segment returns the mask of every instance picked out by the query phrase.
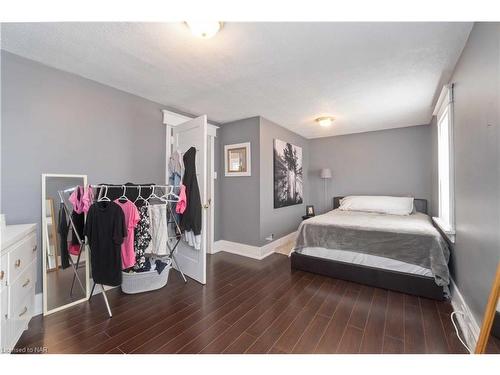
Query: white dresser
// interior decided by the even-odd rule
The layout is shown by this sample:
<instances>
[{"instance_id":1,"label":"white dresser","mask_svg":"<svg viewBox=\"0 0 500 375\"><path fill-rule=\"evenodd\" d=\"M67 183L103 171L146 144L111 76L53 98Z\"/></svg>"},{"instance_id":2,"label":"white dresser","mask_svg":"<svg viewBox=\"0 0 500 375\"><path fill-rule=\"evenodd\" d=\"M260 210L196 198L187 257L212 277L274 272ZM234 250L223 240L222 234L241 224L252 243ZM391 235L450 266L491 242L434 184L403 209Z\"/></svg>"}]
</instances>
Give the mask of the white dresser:
<instances>
[{"instance_id":1,"label":"white dresser","mask_svg":"<svg viewBox=\"0 0 500 375\"><path fill-rule=\"evenodd\" d=\"M0 286L1 315L0 334L0 351L4 353L11 351L28 325L34 313L37 255L36 224L27 224L25 225L7 225L1 233Z\"/></svg>"}]
</instances>

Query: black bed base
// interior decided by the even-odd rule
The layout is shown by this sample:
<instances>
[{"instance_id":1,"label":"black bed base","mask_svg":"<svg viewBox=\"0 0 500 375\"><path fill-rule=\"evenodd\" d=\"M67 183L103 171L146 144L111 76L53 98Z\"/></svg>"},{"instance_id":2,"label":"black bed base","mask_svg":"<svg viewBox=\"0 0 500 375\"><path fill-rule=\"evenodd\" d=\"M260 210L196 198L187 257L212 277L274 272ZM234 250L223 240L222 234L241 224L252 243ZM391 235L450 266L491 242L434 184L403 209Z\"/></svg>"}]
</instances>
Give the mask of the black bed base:
<instances>
[{"instance_id":1,"label":"black bed base","mask_svg":"<svg viewBox=\"0 0 500 375\"><path fill-rule=\"evenodd\" d=\"M353 264L300 254L296 252L292 252L291 257L291 268L328 276L367 285L396 291L441 301L445 299L443 287L438 286L432 277L416 275Z\"/></svg>"}]
</instances>

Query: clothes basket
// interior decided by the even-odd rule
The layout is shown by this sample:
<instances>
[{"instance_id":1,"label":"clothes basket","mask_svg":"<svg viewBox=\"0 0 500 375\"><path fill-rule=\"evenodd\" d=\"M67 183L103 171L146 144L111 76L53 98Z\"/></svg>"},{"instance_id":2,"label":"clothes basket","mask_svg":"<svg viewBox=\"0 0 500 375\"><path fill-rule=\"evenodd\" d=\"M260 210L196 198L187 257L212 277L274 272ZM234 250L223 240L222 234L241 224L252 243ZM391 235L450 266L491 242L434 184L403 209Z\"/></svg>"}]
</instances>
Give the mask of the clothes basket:
<instances>
[{"instance_id":1,"label":"clothes basket","mask_svg":"<svg viewBox=\"0 0 500 375\"><path fill-rule=\"evenodd\" d=\"M164 287L167 283L170 269L172 264L171 259L165 261L167 264L160 274L155 270L145 272L133 273L122 273L122 281L121 288L124 293L129 294L135 294L155 290Z\"/></svg>"}]
</instances>

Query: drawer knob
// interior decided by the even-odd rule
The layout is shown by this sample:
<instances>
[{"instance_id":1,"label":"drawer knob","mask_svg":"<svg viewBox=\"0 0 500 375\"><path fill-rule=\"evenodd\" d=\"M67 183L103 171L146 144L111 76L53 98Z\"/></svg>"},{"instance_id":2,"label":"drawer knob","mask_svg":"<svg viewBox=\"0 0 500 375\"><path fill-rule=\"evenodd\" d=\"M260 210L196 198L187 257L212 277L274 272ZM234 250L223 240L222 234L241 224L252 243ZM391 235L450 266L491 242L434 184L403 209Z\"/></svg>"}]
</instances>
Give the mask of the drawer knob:
<instances>
[{"instance_id":1,"label":"drawer knob","mask_svg":"<svg viewBox=\"0 0 500 375\"><path fill-rule=\"evenodd\" d=\"M20 267L21 263L21 261L19 258L17 261L16 259L15 266L16 267L18 267L16 268Z\"/></svg>"},{"instance_id":2,"label":"drawer knob","mask_svg":"<svg viewBox=\"0 0 500 375\"><path fill-rule=\"evenodd\" d=\"M4 280L3 279L5 275L5 272L3 270L1 271L0 272L0 280Z\"/></svg>"},{"instance_id":3,"label":"drawer knob","mask_svg":"<svg viewBox=\"0 0 500 375\"><path fill-rule=\"evenodd\" d=\"M20 317L27 313L28 309L25 305L23 312L19 314L19 318Z\"/></svg>"},{"instance_id":4,"label":"drawer knob","mask_svg":"<svg viewBox=\"0 0 500 375\"><path fill-rule=\"evenodd\" d=\"M30 282L30 279L26 279L28 280L22 285L22 287L26 287Z\"/></svg>"},{"instance_id":5,"label":"drawer knob","mask_svg":"<svg viewBox=\"0 0 500 375\"><path fill-rule=\"evenodd\" d=\"M37 245L35 245L32 250L34 252L36 252L37 248Z\"/></svg>"}]
</instances>

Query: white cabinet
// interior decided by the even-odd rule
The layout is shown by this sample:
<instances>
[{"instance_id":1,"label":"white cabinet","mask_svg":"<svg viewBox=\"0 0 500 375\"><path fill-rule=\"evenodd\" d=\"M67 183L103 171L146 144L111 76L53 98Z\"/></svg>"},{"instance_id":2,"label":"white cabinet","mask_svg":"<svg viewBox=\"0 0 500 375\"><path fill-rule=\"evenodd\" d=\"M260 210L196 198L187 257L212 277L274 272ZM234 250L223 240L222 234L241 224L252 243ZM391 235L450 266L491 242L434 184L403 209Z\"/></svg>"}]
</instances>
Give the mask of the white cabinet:
<instances>
[{"instance_id":1,"label":"white cabinet","mask_svg":"<svg viewBox=\"0 0 500 375\"><path fill-rule=\"evenodd\" d=\"M37 245L35 224L27 224L25 225L9 225L2 231L1 236L0 281L0 305L1 309L0 330L0 344L2 352L10 352L14 347L33 316L34 310L35 296Z\"/></svg>"}]
</instances>

